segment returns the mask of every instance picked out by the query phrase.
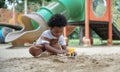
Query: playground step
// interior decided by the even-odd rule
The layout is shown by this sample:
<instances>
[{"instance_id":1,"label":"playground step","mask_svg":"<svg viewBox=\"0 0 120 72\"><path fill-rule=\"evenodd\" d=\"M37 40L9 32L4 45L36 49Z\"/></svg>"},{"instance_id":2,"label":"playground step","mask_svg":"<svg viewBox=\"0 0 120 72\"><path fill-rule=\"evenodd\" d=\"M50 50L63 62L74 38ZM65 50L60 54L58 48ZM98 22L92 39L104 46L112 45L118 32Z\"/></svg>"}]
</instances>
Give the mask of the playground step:
<instances>
[{"instance_id":1,"label":"playground step","mask_svg":"<svg viewBox=\"0 0 120 72\"><path fill-rule=\"evenodd\" d=\"M100 36L103 40L107 40L108 38L108 24L90 24L90 27ZM113 37L112 35L113 39L114 40L120 40L120 33L116 27L114 25L114 23L112 28L114 29L112 29L113 33Z\"/></svg>"}]
</instances>

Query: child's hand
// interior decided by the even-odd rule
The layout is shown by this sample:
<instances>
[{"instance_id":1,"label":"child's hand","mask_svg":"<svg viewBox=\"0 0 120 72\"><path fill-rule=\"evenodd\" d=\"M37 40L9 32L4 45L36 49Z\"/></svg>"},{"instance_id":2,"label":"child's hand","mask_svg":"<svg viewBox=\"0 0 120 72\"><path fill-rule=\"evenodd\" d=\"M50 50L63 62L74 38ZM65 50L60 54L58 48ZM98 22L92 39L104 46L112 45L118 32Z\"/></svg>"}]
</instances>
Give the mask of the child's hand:
<instances>
[{"instance_id":1,"label":"child's hand","mask_svg":"<svg viewBox=\"0 0 120 72\"><path fill-rule=\"evenodd\" d=\"M67 54L67 51L65 50L59 50L59 52L57 53L62 54Z\"/></svg>"},{"instance_id":2,"label":"child's hand","mask_svg":"<svg viewBox=\"0 0 120 72\"><path fill-rule=\"evenodd\" d=\"M66 50L62 50L62 54L67 54L68 52Z\"/></svg>"}]
</instances>

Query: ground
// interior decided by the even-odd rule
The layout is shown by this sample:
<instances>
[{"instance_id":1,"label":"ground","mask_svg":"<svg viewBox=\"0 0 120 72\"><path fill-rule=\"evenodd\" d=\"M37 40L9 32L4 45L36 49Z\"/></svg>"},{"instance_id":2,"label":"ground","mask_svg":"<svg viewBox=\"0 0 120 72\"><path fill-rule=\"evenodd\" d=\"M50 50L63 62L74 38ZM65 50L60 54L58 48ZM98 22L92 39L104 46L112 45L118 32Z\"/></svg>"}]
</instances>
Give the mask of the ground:
<instances>
[{"instance_id":1,"label":"ground","mask_svg":"<svg viewBox=\"0 0 120 72\"><path fill-rule=\"evenodd\" d=\"M20 47L10 48L11 45L5 44L1 44L0 47L0 72L120 72L120 45L106 46L94 46L86 48L81 46L77 46L73 47L76 51L79 54L74 58L63 56L53 56L41 57L35 58L30 55L28 51L29 47Z\"/></svg>"}]
</instances>

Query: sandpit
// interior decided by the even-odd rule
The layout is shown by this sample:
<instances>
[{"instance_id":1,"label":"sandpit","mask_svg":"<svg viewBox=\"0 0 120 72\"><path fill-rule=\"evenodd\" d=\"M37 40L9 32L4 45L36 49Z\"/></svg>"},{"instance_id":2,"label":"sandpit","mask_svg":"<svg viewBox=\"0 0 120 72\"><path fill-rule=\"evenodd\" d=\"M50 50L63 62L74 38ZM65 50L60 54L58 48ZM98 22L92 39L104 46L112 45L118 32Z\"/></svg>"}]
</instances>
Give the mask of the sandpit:
<instances>
[{"instance_id":1,"label":"sandpit","mask_svg":"<svg viewBox=\"0 0 120 72\"><path fill-rule=\"evenodd\" d=\"M112 46L112 48L108 47L103 47L104 48L106 48L103 50L102 47L100 47L84 48L79 48L77 52L79 52L77 56L74 58L62 56L55 56L55 55L44 57L45 56L41 57L35 58L30 55L26 52L28 50L28 46L27 48L9 49L6 49L7 46L1 46L4 48L2 49L0 45L0 72L120 72L120 49L116 47L120 47L120 46ZM6 58L5 59L5 55L10 55L9 53L7 54L7 53L3 55L3 52L9 52L9 50L12 54L12 52L16 53L16 55L10 56ZM17 57L17 53L19 54ZM21 51L23 52L18 52ZM27 56L22 56L25 55ZM108 51L110 52L107 52Z\"/></svg>"}]
</instances>

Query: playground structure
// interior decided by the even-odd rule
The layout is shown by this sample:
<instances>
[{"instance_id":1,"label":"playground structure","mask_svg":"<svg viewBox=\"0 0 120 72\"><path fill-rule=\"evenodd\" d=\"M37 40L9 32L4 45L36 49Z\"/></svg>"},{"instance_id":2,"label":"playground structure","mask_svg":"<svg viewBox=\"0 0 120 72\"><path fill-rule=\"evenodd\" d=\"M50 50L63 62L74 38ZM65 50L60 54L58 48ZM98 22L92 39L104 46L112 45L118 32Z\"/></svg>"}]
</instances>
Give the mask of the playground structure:
<instances>
[{"instance_id":1,"label":"playground structure","mask_svg":"<svg viewBox=\"0 0 120 72\"><path fill-rule=\"evenodd\" d=\"M26 36L23 35L23 37L22 34L23 33L28 30L31 30L35 29L33 32L36 34L34 35L38 34L37 35L43 31L41 29L37 29L36 28L40 25L34 24L33 25L29 23L30 24L24 25L24 22L23 24L21 18L23 14L21 13L19 13L15 12L15 23L13 23L13 21L12 14L13 16L12 11L5 9L0 9L0 27L1 25L0 32L0 43L5 43L4 40L6 36L9 32L12 32L12 29L18 30L16 31L15 32L16 35L13 35L13 33L10 37L9 35L10 40L9 38L7 42L11 42L13 46L23 46L24 44L25 43L31 43L37 39L39 37L37 36L38 37L35 36L34 38L27 38L26 40ZM68 33L70 33L74 30L75 26L71 26L69 27L73 29L68 30L71 31ZM29 32L26 33L29 35ZM21 36L22 38L18 38ZM38 21L37 21L38 23L40 22ZM19 29L20 32L18 32ZM30 17L32 18L31 15ZM26 18L25 21L27 20ZM20 42L21 40L22 42ZM24 40L25 42L23 42ZM7 27L9 28L6 28ZM17 36L19 37L16 37Z\"/></svg>"},{"instance_id":2,"label":"playground structure","mask_svg":"<svg viewBox=\"0 0 120 72\"><path fill-rule=\"evenodd\" d=\"M50 18L53 15L57 13L63 14L67 19L68 20L68 24L74 25L78 25L85 26L85 37L83 37L83 40L84 46L91 46L91 42L92 38L90 35L90 33L91 29L95 31L103 40L108 40L108 45L112 45L112 41L113 39L118 40L120 40L120 35L119 24L112 24L111 9L111 0L74 0L76 1L70 0L57 0L59 1L55 1L48 5L44 7L42 7L35 13L27 14L22 16L22 20L25 26L21 31L13 32L8 34L5 40L7 41L5 42L12 42L14 46L20 46L24 44L25 42L29 42L31 43L35 41L41 34L43 31L47 29L47 23L46 23ZM64 35L67 40L68 32L68 27L65 27L65 30ZM101 6L104 6L104 12L101 12L97 11L100 7L102 10ZM101 15L98 15L99 14ZM117 25L119 26L116 26Z\"/></svg>"},{"instance_id":3,"label":"playground structure","mask_svg":"<svg viewBox=\"0 0 120 72\"><path fill-rule=\"evenodd\" d=\"M12 29L16 30L20 30L23 28L21 27L25 25L22 24L22 21L20 19L22 15L22 13L15 12L15 18L16 16L15 21L15 23L13 23L13 17L12 19L13 16L12 11L6 9L2 9L1 7L0 12L0 43L5 43L4 40L6 35L10 32L12 32Z\"/></svg>"}]
</instances>

